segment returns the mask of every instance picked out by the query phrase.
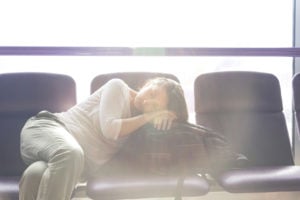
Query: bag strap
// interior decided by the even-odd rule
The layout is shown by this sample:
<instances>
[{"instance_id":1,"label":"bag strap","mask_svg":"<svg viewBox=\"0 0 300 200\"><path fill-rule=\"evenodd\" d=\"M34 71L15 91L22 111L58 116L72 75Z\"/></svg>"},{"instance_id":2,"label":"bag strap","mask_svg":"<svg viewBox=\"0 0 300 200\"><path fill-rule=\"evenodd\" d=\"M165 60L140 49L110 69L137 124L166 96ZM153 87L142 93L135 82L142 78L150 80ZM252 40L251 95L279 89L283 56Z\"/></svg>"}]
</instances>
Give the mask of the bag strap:
<instances>
[{"instance_id":1,"label":"bag strap","mask_svg":"<svg viewBox=\"0 0 300 200\"><path fill-rule=\"evenodd\" d=\"M216 137L224 141L228 141L227 140L224 135L222 135L211 129L207 127L200 125L187 122L188 123L176 123L176 126L180 127L186 130L188 130L197 134L199 134L200 133L205 135L210 136Z\"/></svg>"}]
</instances>

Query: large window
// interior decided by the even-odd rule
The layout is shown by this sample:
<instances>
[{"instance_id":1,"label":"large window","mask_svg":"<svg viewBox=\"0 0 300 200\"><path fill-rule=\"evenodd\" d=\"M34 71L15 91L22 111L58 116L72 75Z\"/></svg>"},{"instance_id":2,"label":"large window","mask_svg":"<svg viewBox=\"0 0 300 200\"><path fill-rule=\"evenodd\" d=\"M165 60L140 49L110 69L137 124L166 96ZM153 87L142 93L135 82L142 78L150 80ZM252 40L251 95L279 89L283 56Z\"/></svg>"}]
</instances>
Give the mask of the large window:
<instances>
[{"instance_id":1,"label":"large window","mask_svg":"<svg viewBox=\"0 0 300 200\"><path fill-rule=\"evenodd\" d=\"M293 0L162 0L143 1L139 0L90 0L86 1L78 0L54 0L48 1L28 0L24 1L19 0L1 1L0 2L0 46L63 46L146 47L291 47L293 31Z\"/></svg>"},{"instance_id":2,"label":"large window","mask_svg":"<svg viewBox=\"0 0 300 200\"><path fill-rule=\"evenodd\" d=\"M292 120L291 80L293 71L293 59L288 57L239 57L165 56L164 47L241 47L248 48L293 47L293 0L167 0L153 0L149 1L133 0L120 1L114 0L94 0L88 1L72 0L60 1L62 0L44 1L31 0L23 1L12 0L0 3L0 47L26 46L91 47L128 47L134 49L139 46L141 51L133 51L131 56L34 56L0 56L0 73L27 71L38 71L70 74L77 81L78 101L83 99L89 94L89 85L92 78L98 74L119 71L153 71L174 73L181 81L185 90L191 115L191 121L193 121L193 81L196 76L202 73L214 71L239 70L257 71L273 73L280 81L284 103L284 109L290 129ZM154 49L159 56L150 56Z\"/></svg>"}]
</instances>

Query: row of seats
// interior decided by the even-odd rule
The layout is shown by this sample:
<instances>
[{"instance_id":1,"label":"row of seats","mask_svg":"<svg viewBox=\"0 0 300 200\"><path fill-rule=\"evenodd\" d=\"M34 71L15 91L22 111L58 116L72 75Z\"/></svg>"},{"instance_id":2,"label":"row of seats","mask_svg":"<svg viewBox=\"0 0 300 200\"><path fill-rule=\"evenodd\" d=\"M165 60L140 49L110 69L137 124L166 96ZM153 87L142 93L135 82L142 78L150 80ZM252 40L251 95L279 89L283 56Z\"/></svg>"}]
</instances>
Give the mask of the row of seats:
<instances>
[{"instance_id":1,"label":"row of seats","mask_svg":"<svg viewBox=\"0 0 300 200\"><path fill-rule=\"evenodd\" d=\"M272 74L257 72L250 72L232 71L230 72L216 72L199 75L194 83L196 123L206 126L226 135L230 144L235 151L242 153L250 159L250 167L226 171L215 178L214 182L209 181L204 177L197 175L191 175L185 178L181 192L181 196L201 196L218 188L233 193L265 192L282 191L300 191L300 166L295 166L285 119L282 109L282 104L279 80ZM47 109L52 112L61 112L76 104L76 85L74 80L67 75L43 73L9 73L0 75L0 199L6 199L11 200L18 199L18 183L25 166L20 158L19 145L20 140L19 136L21 128L27 119L41 110ZM86 193L90 199L126 199L175 196L178 176L161 176L150 174L140 173L136 166L124 165L120 168L121 161L114 159L107 164L111 166L111 173L96 175L87 182ZM113 78L123 79L130 87L139 88L147 79L158 76L164 76L178 81L178 78L171 74L143 72L126 72L121 73L103 74L94 78L91 84L91 93ZM300 75L296 74L293 79L294 99L294 106L297 119L300 125Z\"/></svg>"}]
</instances>

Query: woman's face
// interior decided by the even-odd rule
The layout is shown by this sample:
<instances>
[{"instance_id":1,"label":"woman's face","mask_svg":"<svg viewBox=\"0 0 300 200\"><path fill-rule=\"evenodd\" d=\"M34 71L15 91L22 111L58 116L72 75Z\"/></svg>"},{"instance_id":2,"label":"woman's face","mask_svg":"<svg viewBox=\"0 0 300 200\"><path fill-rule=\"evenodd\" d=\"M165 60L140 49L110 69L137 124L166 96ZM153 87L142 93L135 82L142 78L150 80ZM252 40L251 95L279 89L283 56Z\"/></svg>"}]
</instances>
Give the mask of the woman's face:
<instances>
[{"instance_id":1,"label":"woman's face","mask_svg":"<svg viewBox=\"0 0 300 200\"><path fill-rule=\"evenodd\" d=\"M153 83L148 83L150 84L145 85L137 94L134 101L134 105L136 109L142 112L150 112L167 109L168 101L168 97L165 88Z\"/></svg>"}]
</instances>

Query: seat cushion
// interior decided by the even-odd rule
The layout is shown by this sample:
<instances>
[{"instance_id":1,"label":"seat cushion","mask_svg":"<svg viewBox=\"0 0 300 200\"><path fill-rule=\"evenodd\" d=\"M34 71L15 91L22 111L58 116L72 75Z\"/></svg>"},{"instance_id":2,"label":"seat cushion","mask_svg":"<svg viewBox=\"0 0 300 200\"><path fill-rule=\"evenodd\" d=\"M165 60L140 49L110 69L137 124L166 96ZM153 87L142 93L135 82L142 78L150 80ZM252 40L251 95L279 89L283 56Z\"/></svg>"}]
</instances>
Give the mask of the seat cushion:
<instances>
[{"instance_id":1,"label":"seat cushion","mask_svg":"<svg viewBox=\"0 0 300 200\"><path fill-rule=\"evenodd\" d=\"M224 173L218 177L218 181L221 186L227 191L234 193L264 192L295 191L299 191L300 181L300 166L278 166L274 167L261 167L251 168L236 170L231 170Z\"/></svg>"},{"instance_id":2,"label":"seat cushion","mask_svg":"<svg viewBox=\"0 0 300 200\"><path fill-rule=\"evenodd\" d=\"M8 177L0 176L0 199L18 200L19 185L19 181L20 177Z\"/></svg>"},{"instance_id":3,"label":"seat cushion","mask_svg":"<svg viewBox=\"0 0 300 200\"><path fill-rule=\"evenodd\" d=\"M140 167L133 163L130 163L120 159L113 159L103 166L97 174L88 180L87 185L87 195L93 199L122 199L146 198L163 197L174 197L178 191L177 186L180 174L168 175L164 175L154 174ZM205 195L209 190L209 183L200 175L195 174L193 175L188 175L185 177L183 186L181 192L181 196L198 196Z\"/></svg>"}]
</instances>

